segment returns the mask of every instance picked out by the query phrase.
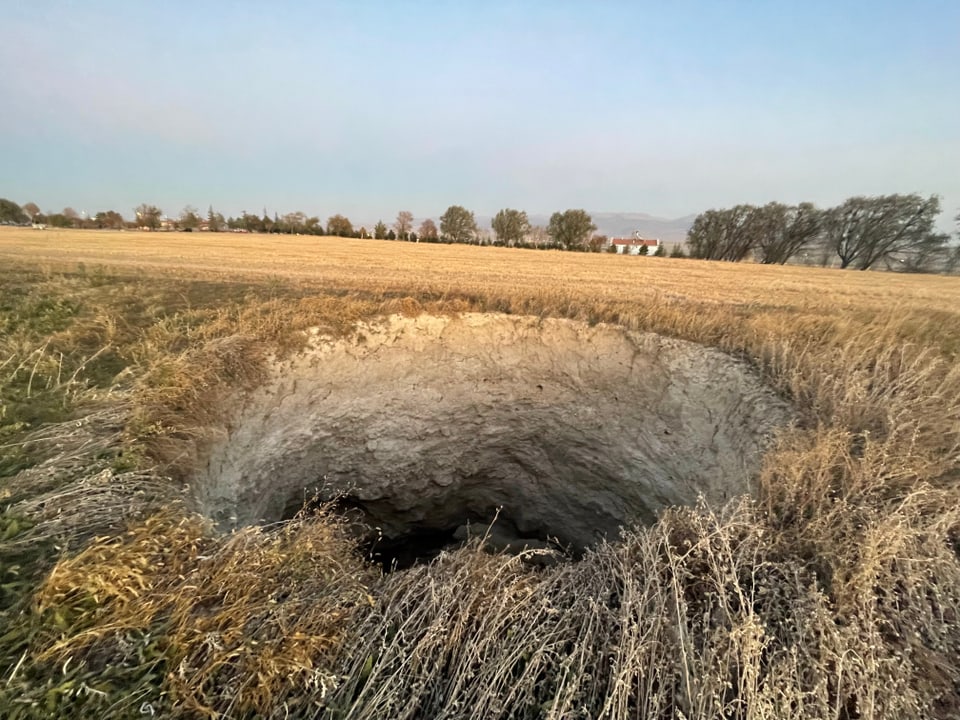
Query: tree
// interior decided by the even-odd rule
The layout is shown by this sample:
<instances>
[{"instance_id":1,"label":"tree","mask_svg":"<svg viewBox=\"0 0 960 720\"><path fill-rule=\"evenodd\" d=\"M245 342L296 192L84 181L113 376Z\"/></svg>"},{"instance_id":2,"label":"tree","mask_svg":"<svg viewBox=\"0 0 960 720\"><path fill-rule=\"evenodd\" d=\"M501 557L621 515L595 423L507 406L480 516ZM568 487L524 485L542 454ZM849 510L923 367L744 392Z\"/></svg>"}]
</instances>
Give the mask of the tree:
<instances>
[{"instance_id":1,"label":"tree","mask_svg":"<svg viewBox=\"0 0 960 720\"><path fill-rule=\"evenodd\" d=\"M960 270L960 244L956 244L951 251L949 251L944 270L947 273L952 274ZM957 230L956 234L959 241L960 239L960 212L954 218Z\"/></svg>"},{"instance_id":2,"label":"tree","mask_svg":"<svg viewBox=\"0 0 960 720\"><path fill-rule=\"evenodd\" d=\"M158 229L162 215L162 210L155 206L144 203L139 206L135 209L135 216L138 226L147 228L153 230Z\"/></svg>"},{"instance_id":3,"label":"tree","mask_svg":"<svg viewBox=\"0 0 960 720\"><path fill-rule=\"evenodd\" d=\"M435 241L438 237L438 230L436 225L433 220L428 218L423 221L420 225L418 232L420 238L427 241Z\"/></svg>"},{"instance_id":4,"label":"tree","mask_svg":"<svg viewBox=\"0 0 960 720\"><path fill-rule=\"evenodd\" d=\"M199 227L201 219L196 208L189 206L184 207L179 216L179 225L181 229L188 231L192 231Z\"/></svg>"},{"instance_id":5,"label":"tree","mask_svg":"<svg viewBox=\"0 0 960 720\"><path fill-rule=\"evenodd\" d=\"M823 213L812 204L807 202L794 206L788 206L780 203L773 202L755 210L755 221L751 224L757 232L754 242L759 262L765 264L783 264L812 244L820 234L823 223Z\"/></svg>"},{"instance_id":6,"label":"tree","mask_svg":"<svg viewBox=\"0 0 960 720\"><path fill-rule=\"evenodd\" d=\"M564 249L582 249L590 236L596 229L591 217L587 212L581 209L570 209L562 213L557 212L552 215L549 221L547 231L554 243Z\"/></svg>"},{"instance_id":7,"label":"tree","mask_svg":"<svg viewBox=\"0 0 960 720\"><path fill-rule=\"evenodd\" d=\"M654 257L666 257L666 250L665 246L662 242L657 246L657 250L654 253Z\"/></svg>"},{"instance_id":8,"label":"tree","mask_svg":"<svg viewBox=\"0 0 960 720\"><path fill-rule=\"evenodd\" d=\"M611 246L608 236L601 234L595 234L588 240L586 248L590 252L602 252Z\"/></svg>"},{"instance_id":9,"label":"tree","mask_svg":"<svg viewBox=\"0 0 960 720\"><path fill-rule=\"evenodd\" d=\"M691 258L737 262L745 258L753 248L760 230L760 216L755 214L756 208L749 205L738 205L733 208L721 210L709 210L697 216L688 234L687 241Z\"/></svg>"},{"instance_id":10,"label":"tree","mask_svg":"<svg viewBox=\"0 0 960 720\"><path fill-rule=\"evenodd\" d=\"M307 216L301 211L296 211L284 215L275 222L275 231L290 234L299 234L305 232L306 228Z\"/></svg>"},{"instance_id":11,"label":"tree","mask_svg":"<svg viewBox=\"0 0 960 720\"><path fill-rule=\"evenodd\" d=\"M378 221L374 228L374 239L385 239L387 234L387 227L382 220L378 220Z\"/></svg>"},{"instance_id":12,"label":"tree","mask_svg":"<svg viewBox=\"0 0 960 720\"><path fill-rule=\"evenodd\" d=\"M670 254L670 258L686 258L687 256L683 248L682 244L678 243L672 247Z\"/></svg>"},{"instance_id":13,"label":"tree","mask_svg":"<svg viewBox=\"0 0 960 720\"><path fill-rule=\"evenodd\" d=\"M530 224L526 212L507 208L499 211L491 222L491 226L499 242L509 246L514 246L521 243L530 230Z\"/></svg>"},{"instance_id":14,"label":"tree","mask_svg":"<svg viewBox=\"0 0 960 720\"><path fill-rule=\"evenodd\" d=\"M79 213L71 207L66 207L59 213L51 214L47 220L48 224L55 227L62 228L80 227L82 222Z\"/></svg>"},{"instance_id":15,"label":"tree","mask_svg":"<svg viewBox=\"0 0 960 720\"><path fill-rule=\"evenodd\" d=\"M324 229L318 216L309 216L304 221L304 232L311 235L322 235Z\"/></svg>"},{"instance_id":16,"label":"tree","mask_svg":"<svg viewBox=\"0 0 960 720\"><path fill-rule=\"evenodd\" d=\"M949 245L949 235L932 232L908 248L884 259L887 268L903 272L917 273L948 272L952 271L951 249Z\"/></svg>"},{"instance_id":17,"label":"tree","mask_svg":"<svg viewBox=\"0 0 960 720\"><path fill-rule=\"evenodd\" d=\"M62 213L55 213L49 215L46 219L46 223L53 227L60 228L68 228L73 227L74 221Z\"/></svg>"},{"instance_id":18,"label":"tree","mask_svg":"<svg viewBox=\"0 0 960 720\"><path fill-rule=\"evenodd\" d=\"M19 224L28 222L29 219L27 215L18 204L8 199L0 198L0 222L5 223L15 223Z\"/></svg>"},{"instance_id":19,"label":"tree","mask_svg":"<svg viewBox=\"0 0 960 720\"><path fill-rule=\"evenodd\" d=\"M39 206L32 202L28 202L22 206L23 212L27 214L28 218L31 219L41 214L41 210Z\"/></svg>"},{"instance_id":20,"label":"tree","mask_svg":"<svg viewBox=\"0 0 960 720\"><path fill-rule=\"evenodd\" d=\"M458 205L449 207L440 218L440 229L442 236L456 242L462 243L472 241L475 237L478 229L473 213Z\"/></svg>"},{"instance_id":21,"label":"tree","mask_svg":"<svg viewBox=\"0 0 960 720\"><path fill-rule=\"evenodd\" d=\"M253 232L259 232L263 230L263 223L260 217L254 214L243 211L241 217L238 221L240 228L252 233Z\"/></svg>"},{"instance_id":22,"label":"tree","mask_svg":"<svg viewBox=\"0 0 960 720\"><path fill-rule=\"evenodd\" d=\"M953 274L960 271L960 245L956 245L948 253L944 266L944 273Z\"/></svg>"},{"instance_id":23,"label":"tree","mask_svg":"<svg viewBox=\"0 0 960 720\"><path fill-rule=\"evenodd\" d=\"M940 212L939 198L933 195L925 199L917 194L850 198L841 205L825 212L824 219L824 233L826 242L841 259L841 268L854 267L861 270L867 270L880 260L897 260L917 252L922 246L946 242L946 237L934 232L936 218Z\"/></svg>"},{"instance_id":24,"label":"tree","mask_svg":"<svg viewBox=\"0 0 960 720\"><path fill-rule=\"evenodd\" d=\"M399 211L394 227L397 237L403 240L408 239L408 233L412 230L414 218L413 214L408 211Z\"/></svg>"},{"instance_id":25,"label":"tree","mask_svg":"<svg viewBox=\"0 0 960 720\"><path fill-rule=\"evenodd\" d=\"M209 231L214 232L222 231L226 225L226 222L222 214L215 212L211 205L208 209L207 217L208 227Z\"/></svg>"},{"instance_id":26,"label":"tree","mask_svg":"<svg viewBox=\"0 0 960 720\"><path fill-rule=\"evenodd\" d=\"M537 248L545 247L549 245L550 237L546 228L538 225L531 228L528 234L526 241L528 245Z\"/></svg>"},{"instance_id":27,"label":"tree","mask_svg":"<svg viewBox=\"0 0 960 720\"><path fill-rule=\"evenodd\" d=\"M94 218L94 223L97 228L104 229L122 229L125 223L124 219L117 211L102 211L97 213Z\"/></svg>"},{"instance_id":28,"label":"tree","mask_svg":"<svg viewBox=\"0 0 960 720\"><path fill-rule=\"evenodd\" d=\"M260 222L260 228L262 232L269 233L274 231L274 227L277 223L276 220L270 218L267 212L266 208L264 208L262 218Z\"/></svg>"},{"instance_id":29,"label":"tree","mask_svg":"<svg viewBox=\"0 0 960 720\"><path fill-rule=\"evenodd\" d=\"M336 214L328 219L327 234L342 237L352 237L354 233L352 223L344 215Z\"/></svg>"}]
</instances>

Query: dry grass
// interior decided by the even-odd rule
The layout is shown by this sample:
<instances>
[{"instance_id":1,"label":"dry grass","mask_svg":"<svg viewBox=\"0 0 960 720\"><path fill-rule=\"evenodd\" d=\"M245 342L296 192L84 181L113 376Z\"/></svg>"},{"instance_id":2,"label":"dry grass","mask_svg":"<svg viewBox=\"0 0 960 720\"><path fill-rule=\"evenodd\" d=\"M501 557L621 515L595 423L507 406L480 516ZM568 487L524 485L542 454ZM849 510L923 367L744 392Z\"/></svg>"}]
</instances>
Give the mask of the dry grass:
<instances>
[{"instance_id":1,"label":"dry grass","mask_svg":"<svg viewBox=\"0 0 960 720\"><path fill-rule=\"evenodd\" d=\"M717 302L748 309L781 309L830 315L863 312L854 321L870 320L878 313L944 312L952 317L960 297L956 278L837 271L792 266L776 267L616 256L454 245L417 244L307 236L268 236L222 233L128 233L68 230L39 232L30 229L0 228L0 257L55 266L82 264L99 272L137 271L151 275L254 281L267 284L292 281L325 290L356 290L374 295L396 293L417 298L470 297L507 299L535 304L540 297L565 294L569 301L600 306L623 301L631 304L685 300L701 303Z\"/></svg>"},{"instance_id":2,"label":"dry grass","mask_svg":"<svg viewBox=\"0 0 960 720\"><path fill-rule=\"evenodd\" d=\"M0 230L0 257L15 270L0 280L0 451L0 713L8 717L95 716L418 718L855 718L960 717L960 279L527 251L308 238ZM469 547L427 565L381 577L359 558L342 528L329 513L221 538L179 503L180 479L203 451L208 426L226 389L259 383L267 355L296 351L308 326L342 334L358 320L384 313L450 313L468 310L508 312L611 322L703 342L750 359L799 409L802 421L767 454L755 499L734 499L728 507L678 509L575 562L541 570Z\"/></svg>"}]
</instances>

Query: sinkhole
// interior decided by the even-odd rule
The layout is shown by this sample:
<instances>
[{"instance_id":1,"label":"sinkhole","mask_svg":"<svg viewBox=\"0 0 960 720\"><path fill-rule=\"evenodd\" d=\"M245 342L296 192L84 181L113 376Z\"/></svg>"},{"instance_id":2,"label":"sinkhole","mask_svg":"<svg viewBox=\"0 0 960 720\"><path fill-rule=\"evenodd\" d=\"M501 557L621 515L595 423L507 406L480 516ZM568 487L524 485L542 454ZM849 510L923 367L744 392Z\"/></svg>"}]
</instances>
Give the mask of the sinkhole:
<instances>
[{"instance_id":1,"label":"sinkhole","mask_svg":"<svg viewBox=\"0 0 960 720\"><path fill-rule=\"evenodd\" d=\"M575 556L604 537L614 539L622 526L652 523L658 511L668 506L695 503L700 495L713 504L750 491L774 429L791 421L790 407L761 381L750 365L712 348L657 335L565 320L483 314L453 316L390 317L358 325L349 337L333 339L313 331L306 352L273 364L267 381L257 389L235 395L190 487L198 508L225 528L280 520L291 516L312 498L335 499L368 541L372 554L385 565L408 566L478 533L497 549L560 548Z\"/></svg>"}]
</instances>

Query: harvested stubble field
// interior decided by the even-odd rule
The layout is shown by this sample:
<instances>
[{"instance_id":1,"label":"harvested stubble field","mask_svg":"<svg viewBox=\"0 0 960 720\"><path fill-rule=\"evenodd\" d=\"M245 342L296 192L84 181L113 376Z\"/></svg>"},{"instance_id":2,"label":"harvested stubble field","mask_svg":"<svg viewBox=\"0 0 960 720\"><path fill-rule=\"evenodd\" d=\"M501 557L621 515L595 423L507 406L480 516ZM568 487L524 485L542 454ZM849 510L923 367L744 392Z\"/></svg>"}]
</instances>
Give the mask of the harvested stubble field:
<instances>
[{"instance_id":1,"label":"harvested stubble field","mask_svg":"<svg viewBox=\"0 0 960 720\"><path fill-rule=\"evenodd\" d=\"M300 237L0 230L0 715L8 717L653 718L949 718L960 714L960 280L947 278L485 248ZM357 328L377 327L378 318L472 318L475 313L574 321L700 343L737 357L793 408L794 419L778 430L749 482L751 494L716 503L662 509L653 525L630 528L572 558L541 567L516 554L489 554L477 539L410 568L386 574L366 559L345 515L324 502L289 520L225 530L194 510L190 487L236 398L263 386L279 363L301 358L315 340L361 342Z\"/></svg>"}]
</instances>

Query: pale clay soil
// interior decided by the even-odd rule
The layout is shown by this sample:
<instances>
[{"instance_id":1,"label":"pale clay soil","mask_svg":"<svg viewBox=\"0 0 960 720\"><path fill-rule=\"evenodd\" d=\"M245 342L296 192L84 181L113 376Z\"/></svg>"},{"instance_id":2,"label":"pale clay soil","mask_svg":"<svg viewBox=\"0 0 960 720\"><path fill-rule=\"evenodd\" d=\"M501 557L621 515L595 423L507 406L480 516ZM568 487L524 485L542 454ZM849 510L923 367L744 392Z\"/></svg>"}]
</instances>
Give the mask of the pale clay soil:
<instances>
[{"instance_id":1,"label":"pale clay soil","mask_svg":"<svg viewBox=\"0 0 960 720\"><path fill-rule=\"evenodd\" d=\"M312 331L307 351L272 365L268 381L255 391L234 395L201 470L192 478L192 492L199 509L226 527L279 520L318 492L323 499L345 492L385 537L399 537L412 531L450 530L468 523L488 523L500 507L500 527L523 538L553 538L574 549L584 549L603 537L614 538L622 525L651 522L662 508L704 500L716 504L749 491L775 430L791 421L790 407L763 384L749 365L715 349L647 333L565 320L469 313L458 317L393 317L359 325L351 336L336 340Z\"/></svg>"}]
</instances>

